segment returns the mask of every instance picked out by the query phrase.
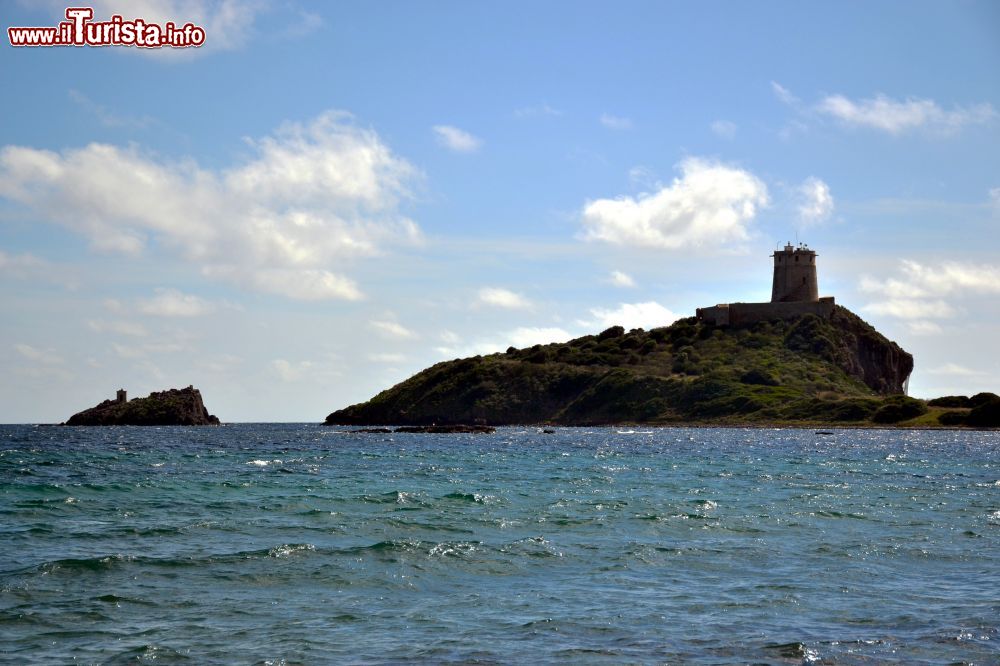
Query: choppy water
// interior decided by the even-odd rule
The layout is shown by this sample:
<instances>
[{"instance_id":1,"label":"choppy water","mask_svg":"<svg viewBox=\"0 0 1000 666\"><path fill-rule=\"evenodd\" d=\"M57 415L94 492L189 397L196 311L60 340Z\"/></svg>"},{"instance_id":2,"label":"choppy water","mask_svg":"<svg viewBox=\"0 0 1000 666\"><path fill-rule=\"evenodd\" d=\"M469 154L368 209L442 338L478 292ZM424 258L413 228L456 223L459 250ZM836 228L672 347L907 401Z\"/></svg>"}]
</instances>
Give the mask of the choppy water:
<instances>
[{"instance_id":1,"label":"choppy water","mask_svg":"<svg viewBox=\"0 0 1000 666\"><path fill-rule=\"evenodd\" d=\"M0 660L7 663L175 663L379 663L409 661L456 663L823 663L1000 663L1000 433L842 431L830 437L797 430L660 429L620 434L616 429L563 429L549 436L532 429L502 429L495 435L350 434L314 425L247 425L214 428L71 428L0 426Z\"/></svg>"}]
</instances>

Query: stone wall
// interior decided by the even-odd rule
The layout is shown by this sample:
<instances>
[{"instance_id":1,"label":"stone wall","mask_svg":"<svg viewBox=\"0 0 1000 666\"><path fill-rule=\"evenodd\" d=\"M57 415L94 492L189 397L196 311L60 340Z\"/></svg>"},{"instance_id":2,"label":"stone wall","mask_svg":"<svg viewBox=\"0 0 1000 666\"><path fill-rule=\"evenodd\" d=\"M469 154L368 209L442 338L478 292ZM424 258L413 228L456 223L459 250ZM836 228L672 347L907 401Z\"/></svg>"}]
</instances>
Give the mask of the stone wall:
<instances>
[{"instance_id":1,"label":"stone wall","mask_svg":"<svg viewBox=\"0 0 1000 666\"><path fill-rule=\"evenodd\" d=\"M809 302L747 303L732 303L697 309L696 314L699 321L718 326L743 326L762 321L792 319L807 314L814 314L828 320L833 314L835 303L833 297L824 297L817 301Z\"/></svg>"}]
</instances>

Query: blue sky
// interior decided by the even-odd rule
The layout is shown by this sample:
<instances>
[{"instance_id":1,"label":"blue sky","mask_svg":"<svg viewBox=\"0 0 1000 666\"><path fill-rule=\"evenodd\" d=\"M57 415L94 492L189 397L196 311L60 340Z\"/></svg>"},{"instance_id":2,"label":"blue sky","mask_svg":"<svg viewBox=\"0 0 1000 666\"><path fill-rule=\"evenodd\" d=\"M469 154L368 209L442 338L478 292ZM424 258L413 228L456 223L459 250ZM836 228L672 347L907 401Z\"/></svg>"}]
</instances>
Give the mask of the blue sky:
<instances>
[{"instance_id":1,"label":"blue sky","mask_svg":"<svg viewBox=\"0 0 1000 666\"><path fill-rule=\"evenodd\" d=\"M1000 389L1000 76L1000 6L991 2L738 3L734 2L353 2L148 0L94 3L95 16L198 23L208 34L202 49L69 48L0 48L0 279L0 422L60 421L125 387L134 396L173 386L199 386L211 411L229 421L320 420L330 411L364 399L439 360L578 336L613 325L658 327L716 302L768 300L771 253L778 242L800 239L819 251L819 286L916 356L910 392L921 397ZM66 6L55 2L0 2L4 26L56 26Z\"/></svg>"}]
</instances>

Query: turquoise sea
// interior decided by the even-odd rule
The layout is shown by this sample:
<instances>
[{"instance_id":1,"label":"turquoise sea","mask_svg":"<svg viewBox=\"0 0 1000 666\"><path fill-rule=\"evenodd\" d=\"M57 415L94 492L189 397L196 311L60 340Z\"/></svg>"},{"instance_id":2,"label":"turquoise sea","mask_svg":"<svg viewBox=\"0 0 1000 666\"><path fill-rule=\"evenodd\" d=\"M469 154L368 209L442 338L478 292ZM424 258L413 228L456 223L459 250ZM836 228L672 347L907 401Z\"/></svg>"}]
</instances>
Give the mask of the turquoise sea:
<instances>
[{"instance_id":1,"label":"turquoise sea","mask_svg":"<svg viewBox=\"0 0 1000 666\"><path fill-rule=\"evenodd\" d=\"M492 435L360 434L309 424L246 424L209 428L85 428L0 426L0 662L15 664L228 663L683 664L1000 664L1000 432L849 430L823 436L807 429L560 429L549 435L532 428L504 428Z\"/></svg>"}]
</instances>

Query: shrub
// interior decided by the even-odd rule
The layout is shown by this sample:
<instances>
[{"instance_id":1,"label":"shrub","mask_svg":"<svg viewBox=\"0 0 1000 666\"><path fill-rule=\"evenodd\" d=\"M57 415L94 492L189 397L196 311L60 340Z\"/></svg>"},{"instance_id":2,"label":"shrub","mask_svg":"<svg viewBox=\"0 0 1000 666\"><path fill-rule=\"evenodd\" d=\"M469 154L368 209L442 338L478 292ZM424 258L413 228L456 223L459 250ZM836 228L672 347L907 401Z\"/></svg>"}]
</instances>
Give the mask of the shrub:
<instances>
[{"instance_id":1,"label":"shrub","mask_svg":"<svg viewBox=\"0 0 1000 666\"><path fill-rule=\"evenodd\" d=\"M968 406L974 408L996 401L1000 401L1000 396L990 392L982 392L970 397Z\"/></svg>"},{"instance_id":2,"label":"shrub","mask_svg":"<svg viewBox=\"0 0 1000 666\"><path fill-rule=\"evenodd\" d=\"M643 420L650 420L660 415L669 410L670 406L669 402L663 398L654 398L647 401L640 406L638 410L638 416Z\"/></svg>"},{"instance_id":3,"label":"shrub","mask_svg":"<svg viewBox=\"0 0 1000 666\"><path fill-rule=\"evenodd\" d=\"M604 341L604 340L621 337L625 334L624 328L620 324L609 328L603 331L597 336L598 340Z\"/></svg>"},{"instance_id":4,"label":"shrub","mask_svg":"<svg viewBox=\"0 0 1000 666\"><path fill-rule=\"evenodd\" d=\"M642 338L639 336L630 334L621 340L619 346L622 349L634 349L640 347L642 343Z\"/></svg>"},{"instance_id":5,"label":"shrub","mask_svg":"<svg viewBox=\"0 0 1000 666\"><path fill-rule=\"evenodd\" d=\"M928 401L928 406L936 407L959 408L967 408L972 405L969 404L970 400L967 396L957 395L952 396L945 396L933 399Z\"/></svg>"},{"instance_id":6,"label":"shrub","mask_svg":"<svg viewBox=\"0 0 1000 666\"><path fill-rule=\"evenodd\" d=\"M668 339L669 335L669 329L663 328L658 328L650 331L649 336L650 338L658 343L663 343Z\"/></svg>"},{"instance_id":7,"label":"shrub","mask_svg":"<svg viewBox=\"0 0 1000 666\"><path fill-rule=\"evenodd\" d=\"M973 408L969 413L966 419L968 425L979 427L996 427L1000 426L1000 398L991 393L987 395L993 395L995 399L984 402ZM974 400L978 396L973 396Z\"/></svg>"},{"instance_id":8,"label":"shrub","mask_svg":"<svg viewBox=\"0 0 1000 666\"><path fill-rule=\"evenodd\" d=\"M765 371L756 368L748 371L740 377L740 381L745 384L772 386L776 386L780 384L774 377Z\"/></svg>"},{"instance_id":9,"label":"shrub","mask_svg":"<svg viewBox=\"0 0 1000 666\"><path fill-rule=\"evenodd\" d=\"M539 349L532 352L526 359L527 362L534 363L544 363L548 360L546 350Z\"/></svg>"},{"instance_id":10,"label":"shrub","mask_svg":"<svg viewBox=\"0 0 1000 666\"><path fill-rule=\"evenodd\" d=\"M893 396L886 399L885 404L876 411L872 416L872 422L887 424L896 423L911 419L926 413L927 407L922 401L904 396Z\"/></svg>"},{"instance_id":11,"label":"shrub","mask_svg":"<svg viewBox=\"0 0 1000 666\"><path fill-rule=\"evenodd\" d=\"M938 420L941 425L950 426L964 425L966 421L967 416L964 412L951 411L942 413L938 416Z\"/></svg>"},{"instance_id":12,"label":"shrub","mask_svg":"<svg viewBox=\"0 0 1000 666\"><path fill-rule=\"evenodd\" d=\"M815 315L807 314L797 321L788 332L785 337L785 346L794 351L811 352L824 359L833 360L835 353L835 346L832 340L827 336L828 328L824 321Z\"/></svg>"},{"instance_id":13,"label":"shrub","mask_svg":"<svg viewBox=\"0 0 1000 666\"><path fill-rule=\"evenodd\" d=\"M840 421L861 421L869 418L875 413L878 408L878 401L870 399L865 399L852 399L836 402L831 408L829 413L831 420Z\"/></svg>"}]
</instances>

